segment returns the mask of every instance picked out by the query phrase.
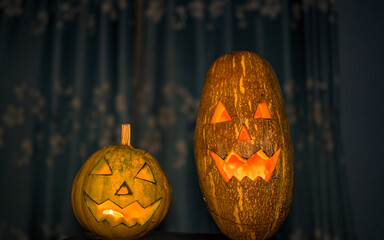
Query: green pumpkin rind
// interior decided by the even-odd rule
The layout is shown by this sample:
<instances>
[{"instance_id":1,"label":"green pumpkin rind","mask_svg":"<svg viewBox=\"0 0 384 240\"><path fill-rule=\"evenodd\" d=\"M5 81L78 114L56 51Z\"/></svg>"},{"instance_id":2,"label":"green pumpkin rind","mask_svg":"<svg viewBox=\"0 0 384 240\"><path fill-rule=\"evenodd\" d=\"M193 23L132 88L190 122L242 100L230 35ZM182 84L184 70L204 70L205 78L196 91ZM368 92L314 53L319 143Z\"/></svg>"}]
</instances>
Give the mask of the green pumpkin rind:
<instances>
[{"instance_id":1,"label":"green pumpkin rind","mask_svg":"<svg viewBox=\"0 0 384 240\"><path fill-rule=\"evenodd\" d=\"M81 225L86 229L105 239L135 239L146 234L149 231L157 227L165 217L169 209L172 198L172 188L167 178L160 165L154 157L147 152L139 149L136 149L129 145L120 145L118 146L111 146L102 148L89 157L77 174L73 182L71 196L71 203L74 214ZM97 222L85 202L84 192L99 204L107 200L111 200L123 208L136 200L145 207L151 204L156 200L161 198L160 205L149 220L143 225L138 224L132 227L128 227L122 224L112 227L107 221ZM91 175L90 173L96 164L103 158L107 158L109 165L112 170L112 176L105 176ZM157 185L140 179L135 179L135 175L145 163L149 165ZM125 179L132 191L132 195L121 197L115 195L117 189L123 180Z\"/></svg>"},{"instance_id":2,"label":"green pumpkin rind","mask_svg":"<svg viewBox=\"0 0 384 240\"><path fill-rule=\"evenodd\" d=\"M231 239L265 239L273 236L283 223L289 212L292 200L294 181L293 148L281 90L275 73L269 63L253 52L240 51L224 55L217 59L211 66L207 73L203 89L196 125L194 140L195 158L200 187L208 210L221 231ZM243 156L250 156L261 148L270 157L281 147L281 151L276 166L268 183L261 178L252 181L246 177L241 183L233 178L225 182L210 155L210 149L224 158L234 147ZM222 101L232 118L232 121L213 124L209 123L219 101ZM253 119L258 103L264 101L271 114L271 120ZM236 143L236 139L243 124L247 129L253 140Z\"/></svg>"}]
</instances>

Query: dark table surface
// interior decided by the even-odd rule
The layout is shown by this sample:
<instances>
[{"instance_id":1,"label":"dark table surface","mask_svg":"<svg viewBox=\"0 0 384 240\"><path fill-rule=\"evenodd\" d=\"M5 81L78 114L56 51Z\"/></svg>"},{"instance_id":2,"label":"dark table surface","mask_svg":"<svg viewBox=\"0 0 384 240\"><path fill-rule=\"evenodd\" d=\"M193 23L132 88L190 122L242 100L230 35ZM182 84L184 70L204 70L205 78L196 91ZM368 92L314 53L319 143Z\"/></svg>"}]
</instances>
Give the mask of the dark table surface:
<instances>
[{"instance_id":1,"label":"dark table surface","mask_svg":"<svg viewBox=\"0 0 384 240\"><path fill-rule=\"evenodd\" d=\"M173 233L165 232L153 231L140 238L140 240L161 240L165 239L174 240L228 240L228 239L225 235L221 234L200 234L192 233L194 234L184 233ZM99 238L87 232L83 232L65 239L63 240L97 240L101 238Z\"/></svg>"},{"instance_id":2,"label":"dark table surface","mask_svg":"<svg viewBox=\"0 0 384 240\"><path fill-rule=\"evenodd\" d=\"M150 232L146 235L140 238L140 240L195 240L229 240L225 235L221 234L213 234L181 233L174 233L155 231L151 231L153 232ZM65 239L63 240L96 240L101 239L94 236L87 232L83 232ZM276 238L272 238L268 240L279 240Z\"/></svg>"}]
</instances>

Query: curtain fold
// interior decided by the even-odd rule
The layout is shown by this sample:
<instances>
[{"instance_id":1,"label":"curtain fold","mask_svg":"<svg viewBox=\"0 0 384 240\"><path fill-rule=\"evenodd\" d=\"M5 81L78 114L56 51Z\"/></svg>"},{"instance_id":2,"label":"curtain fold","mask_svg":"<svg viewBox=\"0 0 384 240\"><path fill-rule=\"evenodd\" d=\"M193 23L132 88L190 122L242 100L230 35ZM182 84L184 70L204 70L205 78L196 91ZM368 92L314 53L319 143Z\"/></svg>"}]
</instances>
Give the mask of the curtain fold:
<instances>
[{"instance_id":1,"label":"curtain fold","mask_svg":"<svg viewBox=\"0 0 384 240\"><path fill-rule=\"evenodd\" d=\"M238 50L253 51L269 61L276 72L283 92L295 150L295 188L292 209L277 237L283 239L354 239L340 135L339 116L339 85L337 23L337 0L302 1L260 0L239 1L223 0L156 0L136 1L114 0L86 1L3 1L0 5L0 76L2 83L0 99L0 183L0 239L60 239L82 231L71 210L70 201L71 184L77 172L88 157L97 150L105 146L119 144L121 123L132 123L132 145L153 154L162 166L174 188L173 201L168 214L158 231L214 233L219 231L207 212L198 184L194 159L193 140L195 122L205 75L211 63L221 55Z\"/></svg>"}]
</instances>

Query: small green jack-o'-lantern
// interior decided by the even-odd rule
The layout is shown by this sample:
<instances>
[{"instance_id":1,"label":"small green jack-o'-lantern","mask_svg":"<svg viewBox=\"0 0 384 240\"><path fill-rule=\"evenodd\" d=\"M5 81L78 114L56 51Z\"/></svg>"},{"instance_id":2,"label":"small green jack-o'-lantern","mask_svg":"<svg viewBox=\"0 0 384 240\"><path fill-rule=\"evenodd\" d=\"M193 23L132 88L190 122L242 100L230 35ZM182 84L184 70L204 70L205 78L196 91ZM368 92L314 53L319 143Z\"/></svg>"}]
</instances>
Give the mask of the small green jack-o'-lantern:
<instances>
[{"instance_id":1,"label":"small green jack-o'-lantern","mask_svg":"<svg viewBox=\"0 0 384 240\"><path fill-rule=\"evenodd\" d=\"M134 239L142 236L159 225L166 215L170 206L172 195L172 188L166 176L161 167L155 158L145 151L133 148L130 144L130 125L126 124L122 126L122 140L121 145L105 147L99 150L89 157L79 171L73 183L71 197L72 209L78 221L83 227L101 237L107 239Z\"/></svg>"}]
</instances>

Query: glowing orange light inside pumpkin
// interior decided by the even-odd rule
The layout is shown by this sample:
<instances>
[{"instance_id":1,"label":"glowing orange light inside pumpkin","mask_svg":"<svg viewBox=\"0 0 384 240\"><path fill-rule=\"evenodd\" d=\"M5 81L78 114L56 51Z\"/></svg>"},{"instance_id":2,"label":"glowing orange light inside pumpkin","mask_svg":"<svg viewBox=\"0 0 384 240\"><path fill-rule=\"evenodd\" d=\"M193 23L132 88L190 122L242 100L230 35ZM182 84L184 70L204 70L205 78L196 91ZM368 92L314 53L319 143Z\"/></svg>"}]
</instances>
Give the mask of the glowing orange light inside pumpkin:
<instances>
[{"instance_id":1,"label":"glowing orange light inside pumpkin","mask_svg":"<svg viewBox=\"0 0 384 240\"><path fill-rule=\"evenodd\" d=\"M117 193L117 195L128 195L129 193L129 189L128 191L127 187L124 186L121 188L120 189Z\"/></svg>"},{"instance_id":2,"label":"glowing orange light inside pumpkin","mask_svg":"<svg viewBox=\"0 0 384 240\"><path fill-rule=\"evenodd\" d=\"M118 190L117 189L116 195L121 196L128 195L132 195L132 193L128 186L128 184L124 181L123 183Z\"/></svg>"},{"instance_id":3,"label":"glowing orange light inside pumpkin","mask_svg":"<svg viewBox=\"0 0 384 240\"><path fill-rule=\"evenodd\" d=\"M254 116L254 118L264 118L271 119L271 115L269 111L265 102L261 102L258 106Z\"/></svg>"},{"instance_id":4,"label":"glowing orange light inside pumpkin","mask_svg":"<svg viewBox=\"0 0 384 240\"><path fill-rule=\"evenodd\" d=\"M123 218L124 216L124 215L118 212L114 211L110 209L111 210L105 210L104 209L103 214L108 215L110 215L116 218Z\"/></svg>"},{"instance_id":5,"label":"glowing orange light inside pumpkin","mask_svg":"<svg viewBox=\"0 0 384 240\"><path fill-rule=\"evenodd\" d=\"M213 124L222 122L231 121L232 120L229 114L224 105L220 100L215 110L210 123Z\"/></svg>"},{"instance_id":6,"label":"glowing orange light inside pumpkin","mask_svg":"<svg viewBox=\"0 0 384 240\"><path fill-rule=\"evenodd\" d=\"M106 160L103 159L97 163L93 169L90 174L93 175L112 175L112 172L110 167L106 161Z\"/></svg>"},{"instance_id":7,"label":"glowing orange light inside pumpkin","mask_svg":"<svg viewBox=\"0 0 384 240\"><path fill-rule=\"evenodd\" d=\"M161 198L157 200L153 203L146 207L143 207L137 200L127 206L123 208L117 205L113 201L108 200L100 204L98 204L86 194L84 192L86 203L88 207L92 214L98 222L104 221L105 220L109 222L112 226L116 226L120 224L124 224L131 227L137 224L144 225L152 216L155 212L159 206L161 202Z\"/></svg>"},{"instance_id":8,"label":"glowing orange light inside pumpkin","mask_svg":"<svg viewBox=\"0 0 384 240\"><path fill-rule=\"evenodd\" d=\"M136 178L137 178L148 181L152 183L156 183L155 179L154 178L153 174L148 164L145 163L141 169L139 171L136 176Z\"/></svg>"},{"instance_id":9,"label":"glowing orange light inside pumpkin","mask_svg":"<svg viewBox=\"0 0 384 240\"><path fill-rule=\"evenodd\" d=\"M251 140L251 136L250 135L245 127L246 126L243 126L237 139L237 141L240 141Z\"/></svg>"},{"instance_id":10,"label":"glowing orange light inside pumpkin","mask_svg":"<svg viewBox=\"0 0 384 240\"><path fill-rule=\"evenodd\" d=\"M233 150L223 159L214 152L210 150L210 153L215 162L216 166L226 182L228 182L233 176L240 182L246 177L250 178L253 181L257 180L259 177L263 178L267 182L268 182L275 168L281 149L278 149L273 156L269 158L262 150L260 150L247 160L243 158Z\"/></svg>"}]
</instances>

